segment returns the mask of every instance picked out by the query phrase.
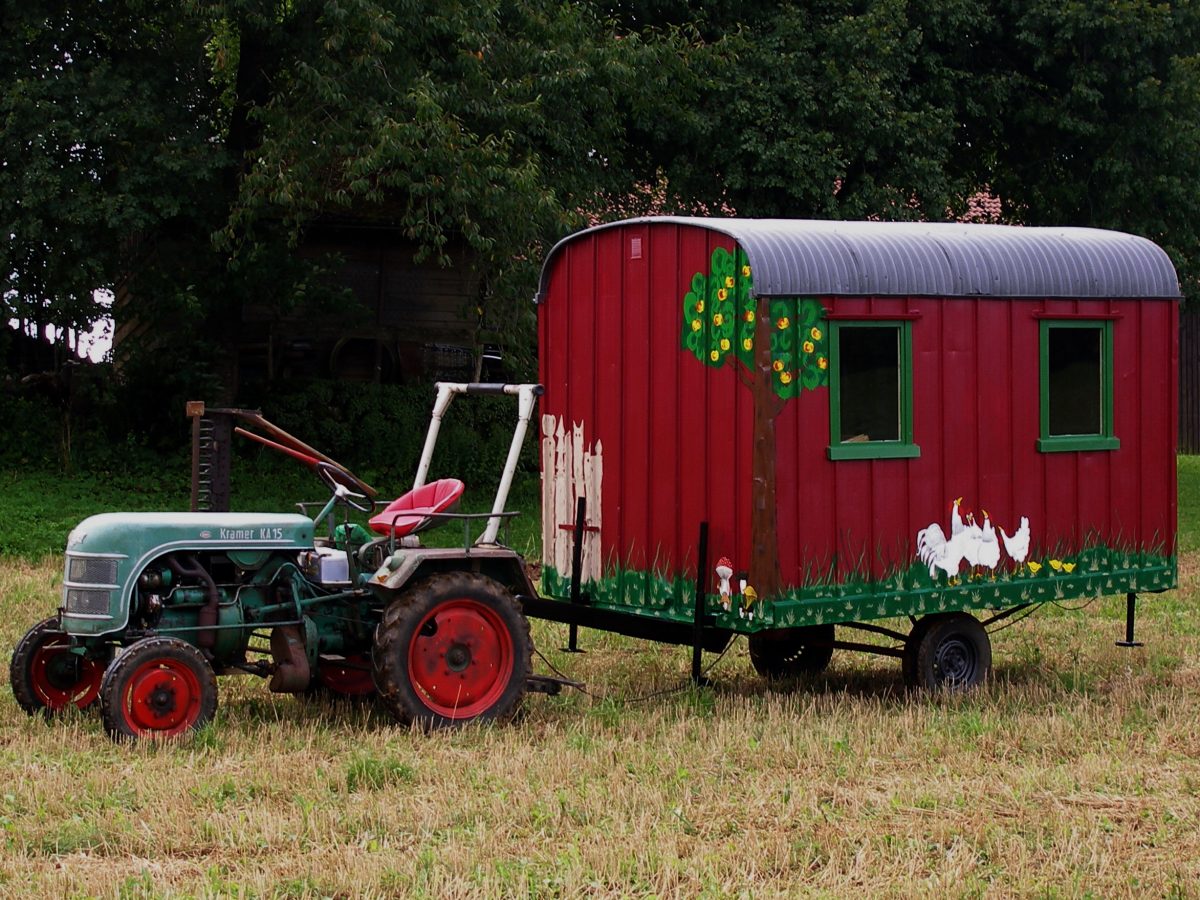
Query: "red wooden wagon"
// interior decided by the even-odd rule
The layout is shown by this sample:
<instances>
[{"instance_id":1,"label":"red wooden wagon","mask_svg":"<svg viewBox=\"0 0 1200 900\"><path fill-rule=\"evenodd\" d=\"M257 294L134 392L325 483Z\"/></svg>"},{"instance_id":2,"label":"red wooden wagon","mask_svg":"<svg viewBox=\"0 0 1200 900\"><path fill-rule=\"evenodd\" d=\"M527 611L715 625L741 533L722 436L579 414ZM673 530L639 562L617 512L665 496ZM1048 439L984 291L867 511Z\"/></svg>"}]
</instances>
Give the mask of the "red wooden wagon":
<instances>
[{"instance_id":1,"label":"red wooden wagon","mask_svg":"<svg viewBox=\"0 0 1200 900\"><path fill-rule=\"evenodd\" d=\"M986 624L1046 601L1126 593L1132 622L1135 594L1175 586L1178 277L1164 252L1148 240L1103 230L945 224L679 218L627 220L582 231L557 244L544 265L539 293L545 600L528 600L527 612L657 639L719 648L735 633L749 634L752 661L772 676L822 668L834 647L866 648L835 637L834 625L882 631L900 643L881 652L903 658L906 678L915 684L974 684L991 665ZM908 616L911 634L867 624L870 620Z\"/></svg>"}]
</instances>

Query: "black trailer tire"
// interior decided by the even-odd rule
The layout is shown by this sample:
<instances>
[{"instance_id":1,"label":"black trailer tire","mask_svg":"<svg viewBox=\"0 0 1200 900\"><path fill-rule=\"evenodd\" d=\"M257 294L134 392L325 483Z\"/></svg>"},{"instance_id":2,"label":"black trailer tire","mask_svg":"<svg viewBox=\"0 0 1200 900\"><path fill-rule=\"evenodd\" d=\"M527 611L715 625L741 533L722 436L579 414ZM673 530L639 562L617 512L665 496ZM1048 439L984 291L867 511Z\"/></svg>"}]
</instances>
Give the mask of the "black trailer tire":
<instances>
[{"instance_id":1,"label":"black trailer tire","mask_svg":"<svg viewBox=\"0 0 1200 900\"><path fill-rule=\"evenodd\" d=\"M17 704L29 715L40 713L52 715L72 705L84 710L93 705L99 696L106 660L71 652L69 637L62 632L57 619L52 617L44 620L31 627L14 648L10 662L10 682Z\"/></svg>"},{"instance_id":2,"label":"black trailer tire","mask_svg":"<svg viewBox=\"0 0 1200 900\"><path fill-rule=\"evenodd\" d=\"M378 627L372 657L374 678L381 702L400 723L428 728L455 726L472 721L506 721L514 715L526 691L533 648L529 624L514 597L497 582L480 574L456 572L436 575L405 591L387 607Z\"/></svg>"},{"instance_id":3,"label":"black trailer tire","mask_svg":"<svg viewBox=\"0 0 1200 900\"><path fill-rule=\"evenodd\" d=\"M931 621L920 637L915 662L914 682L919 687L931 690L966 691L982 683L991 671L991 652L990 639L982 624L972 616L960 612L941 615Z\"/></svg>"},{"instance_id":4,"label":"black trailer tire","mask_svg":"<svg viewBox=\"0 0 1200 900\"><path fill-rule=\"evenodd\" d=\"M748 641L751 664L760 675L769 679L778 679L818 673L826 669L832 658L835 635L835 625L823 624L758 632L750 635Z\"/></svg>"},{"instance_id":5,"label":"black trailer tire","mask_svg":"<svg viewBox=\"0 0 1200 900\"><path fill-rule=\"evenodd\" d=\"M901 663L902 679L904 684L911 689L920 687L917 677L917 660L922 638L931 624L947 614L941 613L936 613L924 616L914 623L905 641Z\"/></svg>"},{"instance_id":6,"label":"black trailer tire","mask_svg":"<svg viewBox=\"0 0 1200 900\"><path fill-rule=\"evenodd\" d=\"M103 679L100 695L103 724L110 737L119 742L144 738L170 738L183 735L200 727L213 718L218 699L215 673L201 651L191 644L177 638L160 636L143 639L127 647L108 668Z\"/></svg>"}]
</instances>

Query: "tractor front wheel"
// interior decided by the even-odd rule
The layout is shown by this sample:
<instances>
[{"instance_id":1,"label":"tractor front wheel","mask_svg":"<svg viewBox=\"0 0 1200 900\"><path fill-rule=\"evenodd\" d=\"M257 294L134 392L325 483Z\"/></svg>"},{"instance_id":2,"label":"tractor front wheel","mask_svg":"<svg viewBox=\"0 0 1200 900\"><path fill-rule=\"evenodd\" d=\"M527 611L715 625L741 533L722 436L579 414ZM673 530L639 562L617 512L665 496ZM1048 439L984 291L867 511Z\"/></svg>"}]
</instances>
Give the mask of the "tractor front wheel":
<instances>
[{"instance_id":1,"label":"tractor front wheel","mask_svg":"<svg viewBox=\"0 0 1200 900\"><path fill-rule=\"evenodd\" d=\"M452 726L475 720L508 720L515 712L525 692L531 668L532 641L528 622L512 595L491 578L473 573L448 573L432 577L404 593L388 607L378 627L373 655L374 678L383 703L400 722L430 728Z\"/></svg>"},{"instance_id":2,"label":"tractor front wheel","mask_svg":"<svg viewBox=\"0 0 1200 900\"><path fill-rule=\"evenodd\" d=\"M115 740L174 737L199 727L211 719L217 707L217 685L212 667L196 647L184 641L169 637L149 637L130 645L106 671L100 691L101 708L104 725L109 735Z\"/></svg>"},{"instance_id":3,"label":"tractor front wheel","mask_svg":"<svg viewBox=\"0 0 1200 900\"><path fill-rule=\"evenodd\" d=\"M751 634L748 639L750 659L753 666L760 675L769 679L778 679L818 673L826 669L832 658L836 627L830 624L769 630Z\"/></svg>"},{"instance_id":4,"label":"tractor front wheel","mask_svg":"<svg viewBox=\"0 0 1200 900\"><path fill-rule=\"evenodd\" d=\"M29 715L37 713L53 714L73 705L81 709L90 706L98 698L106 661L72 651L69 637L61 631L57 618L48 618L29 629L13 650L10 665L10 681L15 698L22 709Z\"/></svg>"},{"instance_id":5,"label":"tractor front wheel","mask_svg":"<svg viewBox=\"0 0 1200 900\"><path fill-rule=\"evenodd\" d=\"M965 691L983 682L991 671L991 649L989 637L981 622L966 613L957 612L927 617L917 623L909 637L904 664L905 681L912 686L932 690Z\"/></svg>"}]
</instances>

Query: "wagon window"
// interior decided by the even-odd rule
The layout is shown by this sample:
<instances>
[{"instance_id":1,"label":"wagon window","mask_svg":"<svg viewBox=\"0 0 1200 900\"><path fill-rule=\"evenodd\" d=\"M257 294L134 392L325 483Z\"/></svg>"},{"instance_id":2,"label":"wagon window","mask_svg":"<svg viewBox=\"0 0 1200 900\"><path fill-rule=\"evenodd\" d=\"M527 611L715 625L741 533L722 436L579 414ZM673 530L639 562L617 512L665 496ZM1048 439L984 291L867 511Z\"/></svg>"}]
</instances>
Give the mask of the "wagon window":
<instances>
[{"instance_id":1,"label":"wagon window","mask_svg":"<svg viewBox=\"0 0 1200 900\"><path fill-rule=\"evenodd\" d=\"M1113 434L1112 321L1043 320L1041 324L1040 351L1040 437L1037 448L1044 452L1118 449L1119 441Z\"/></svg>"},{"instance_id":2,"label":"wagon window","mask_svg":"<svg viewBox=\"0 0 1200 900\"><path fill-rule=\"evenodd\" d=\"M831 428L829 455L831 459L857 459L919 456L919 448L913 443L911 421L912 398L911 345L910 322L861 321L831 323L830 372Z\"/></svg>"}]
</instances>

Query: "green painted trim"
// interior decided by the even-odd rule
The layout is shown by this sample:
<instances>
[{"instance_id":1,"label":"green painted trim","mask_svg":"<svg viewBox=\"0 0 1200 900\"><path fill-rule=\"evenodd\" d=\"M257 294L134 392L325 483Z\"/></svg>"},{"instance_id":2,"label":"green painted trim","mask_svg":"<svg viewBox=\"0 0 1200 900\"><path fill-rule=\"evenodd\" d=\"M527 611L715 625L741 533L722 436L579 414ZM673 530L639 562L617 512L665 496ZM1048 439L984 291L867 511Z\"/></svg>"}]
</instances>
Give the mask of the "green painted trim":
<instances>
[{"instance_id":1,"label":"green painted trim","mask_svg":"<svg viewBox=\"0 0 1200 900\"><path fill-rule=\"evenodd\" d=\"M1114 436L1114 410L1113 321L1109 319L1084 320L1047 318L1039 320L1039 415L1040 435L1036 445L1039 452L1066 452L1120 449L1120 440ZM1050 433L1049 372L1049 335L1051 329L1085 329L1101 332L1101 378L1100 431L1095 434L1071 435L1058 435Z\"/></svg>"},{"instance_id":2,"label":"green painted trim","mask_svg":"<svg viewBox=\"0 0 1200 900\"><path fill-rule=\"evenodd\" d=\"M845 443L827 448L828 458L834 460L900 458L918 458L920 454L920 447L911 443L891 442Z\"/></svg>"},{"instance_id":3,"label":"green painted trim","mask_svg":"<svg viewBox=\"0 0 1200 900\"><path fill-rule=\"evenodd\" d=\"M862 621L963 610L1005 609L1016 605L1069 601L1134 592L1159 592L1177 586L1176 558L1147 552L1118 550L1093 545L1062 561L1074 567L1073 573L1053 569L1047 558L1035 575L1027 566L995 572L995 577L952 584L943 577L931 578L926 566L916 563L881 580L820 583L791 587L757 606L754 620L739 616L736 608L725 612L716 595L706 595L706 610L716 626L741 633L804 625ZM615 570L600 580L582 586L592 606L661 620L686 623L693 620L694 578L633 570ZM548 566L542 572L542 595L569 603L570 581Z\"/></svg>"},{"instance_id":4,"label":"green painted trim","mask_svg":"<svg viewBox=\"0 0 1200 900\"><path fill-rule=\"evenodd\" d=\"M830 443L827 449L829 460L852 460L898 458L916 458L920 456L920 446L914 443L912 421L913 381L911 321L898 319L866 319L859 321L829 320L830 338L829 394L830 398ZM844 442L840 440L841 428L840 402L841 398L840 375L840 334L843 329L894 326L898 331L900 379L900 441Z\"/></svg>"},{"instance_id":5,"label":"green painted trim","mask_svg":"<svg viewBox=\"0 0 1200 900\"><path fill-rule=\"evenodd\" d=\"M1041 438L1037 440L1037 449L1044 453L1094 450L1115 450L1120 448L1120 441L1116 437L1094 436L1061 436L1063 437Z\"/></svg>"}]
</instances>

